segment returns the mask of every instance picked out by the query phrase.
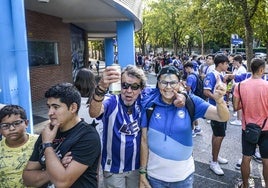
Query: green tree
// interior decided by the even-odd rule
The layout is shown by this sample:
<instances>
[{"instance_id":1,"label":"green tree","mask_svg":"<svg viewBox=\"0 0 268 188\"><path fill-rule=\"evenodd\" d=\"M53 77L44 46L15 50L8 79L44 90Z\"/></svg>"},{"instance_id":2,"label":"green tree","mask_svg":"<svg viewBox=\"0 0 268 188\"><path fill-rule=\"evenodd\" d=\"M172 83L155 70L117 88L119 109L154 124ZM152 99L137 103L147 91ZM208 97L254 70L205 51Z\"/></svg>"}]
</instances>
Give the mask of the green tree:
<instances>
[{"instance_id":1,"label":"green tree","mask_svg":"<svg viewBox=\"0 0 268 188\"><path fill-rule=\"evenodd\" d=\"M253 25L253 18L256 13L260 0L229 0L230 3L233 4L237 11L238 12L242 15L244 27L245 29L245 44L246 48L247 64L248 69L250 69L250 61L253 57L253 38L254 34Z\"/></svg>"}]
</instances>

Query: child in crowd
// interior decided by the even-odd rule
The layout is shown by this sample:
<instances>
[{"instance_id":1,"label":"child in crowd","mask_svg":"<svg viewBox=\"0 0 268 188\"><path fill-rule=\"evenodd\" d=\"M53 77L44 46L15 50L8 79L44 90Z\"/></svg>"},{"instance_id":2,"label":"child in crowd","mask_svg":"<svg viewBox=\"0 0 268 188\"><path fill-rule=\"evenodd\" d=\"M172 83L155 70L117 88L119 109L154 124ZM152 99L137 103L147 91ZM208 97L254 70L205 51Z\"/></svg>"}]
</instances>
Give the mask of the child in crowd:
<instances>
[{"instance_id":1,"label":"child in crowd","mask_svg":"<svg viewBox=\"0 0 268 188\"><path fill-rule=\"evenodd\" d=\"M5 105L0 111L0 132L3 136L3 138L0 142L0 177L1 175L0 187L24 187L22 180L22 173L25 166L33 150L37 137L36 135L31 135L26 132L26 127L27 129L28 123L27 116L25 110L21 107L17 105Z\"/></svg>"}]
</instances>

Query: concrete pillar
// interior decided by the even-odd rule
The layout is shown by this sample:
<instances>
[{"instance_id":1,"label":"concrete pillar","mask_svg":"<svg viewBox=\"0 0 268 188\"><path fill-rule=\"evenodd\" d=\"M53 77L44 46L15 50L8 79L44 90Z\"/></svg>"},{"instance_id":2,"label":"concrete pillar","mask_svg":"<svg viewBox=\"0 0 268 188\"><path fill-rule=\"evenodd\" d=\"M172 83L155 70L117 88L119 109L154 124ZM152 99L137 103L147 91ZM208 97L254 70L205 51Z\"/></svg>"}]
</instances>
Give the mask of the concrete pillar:
<instances>
[{"instance_id":1,"label":"concrete pillar","mask_svg":"<svg viewBox=\"0 0 268 188\"><path fill-rule=\"evenodd\" d=\"M123 68L130 64L134 65L135 63L135 54L134 35L134 23L130 21L121 21L117 22L117 34L118 54L118 59L119 65Z\"/></svg>"},{"instance_id":2,"label":"concrete pillar","mask_svg":"<svg viewBox=\"0 0 268 188\"><path fill-rule=\"evenodd\" d=\"M105 60L106 66L112 65L113 63L114 54L113 45L113 39L111 38L107 38L104 40L105 56Z\"/></svg>"}]
</instances>

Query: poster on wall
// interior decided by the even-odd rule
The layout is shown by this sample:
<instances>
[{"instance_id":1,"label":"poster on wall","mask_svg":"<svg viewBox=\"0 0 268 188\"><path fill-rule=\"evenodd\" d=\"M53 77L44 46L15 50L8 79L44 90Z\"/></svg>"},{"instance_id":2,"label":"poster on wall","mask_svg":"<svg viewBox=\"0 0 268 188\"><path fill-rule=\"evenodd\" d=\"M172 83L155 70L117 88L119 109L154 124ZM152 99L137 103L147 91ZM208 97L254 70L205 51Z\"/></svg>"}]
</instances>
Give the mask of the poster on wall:
<instances>
[{"instance_id":1,"label":"poster on wall","mask_svg":"<svg viewBox=\"0 0 268 188\"><path fill-rule=\"evenodd\" d=\"M71 27L71 44L72 60L73 74L73 78L75 78L76 73L78 69L82 68L84 65L84 54L85 46L84 35L84 31L81 29L73 25Z\"/></svg>"}]
</instances>

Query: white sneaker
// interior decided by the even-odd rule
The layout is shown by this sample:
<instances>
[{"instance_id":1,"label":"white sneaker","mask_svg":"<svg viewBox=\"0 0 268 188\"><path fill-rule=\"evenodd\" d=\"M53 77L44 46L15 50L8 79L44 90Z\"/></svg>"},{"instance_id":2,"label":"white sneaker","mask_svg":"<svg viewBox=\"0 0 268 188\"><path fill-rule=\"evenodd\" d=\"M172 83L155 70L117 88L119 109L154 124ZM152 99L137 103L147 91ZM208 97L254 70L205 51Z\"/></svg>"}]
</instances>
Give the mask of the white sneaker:
<instances>
[{"instance_id":1,"label":"white sneaker","mask_svg":"<svg viewBox=\"0 0 268 188\"><path fill-rule=\"evenodd\" d=\"M254 155L252 155L252 156L255 161L259 163L262 163L262 159L260 153L257 151L256 150Z\"/></svg>"},{"instance_id":2,"label":"white sneaker","mask_svg":"<svg viewBox=\"0 0 268 188\"><path fill-rule=\"evenodd\" d=\"M213 162L213 160L210 164L210 168L216 175L223 176L224 174L224 173L220 166L218 162Z\"/></svg>"},{"instance_id":3,"label":"white sneaker","mask_svg":"<svg viewBox=\"0 0 268 188\"><path fill-rule=\"evenodd\" d=\"M196 134L194 130L192 130L192 136L193 138L196 137Z\"/></svg>"},{"instance_id":4,"label":"white sneaker","mask_svg":"<svg viewBox=\"0 0 268 188\"><path fill-rule=\"evenodd\" d=\"M257 157L255 158L261 158L261 156L259 152L257 150L254 155Z\"/></svg>"},{"instance_id":5,"label":"white sneaker","mask_svg":"<svg viewBox=\"0 0 268 188\"><path fill-rule=\"evenodd\" d=\"M219 156L218 157L218 163L223 164L227 164L228 162L228 160Z\"/></svg>"},{"instance_id":6,"label":"white sneaker","mask_svg":"<svg viewBox=\"0 0 268 188\"><path fill-rule=\"evenodd\" d=\"M241 167L242 159L239 159L235 166L236 171L237 170L241 170Z\"/></svg>"},{"instance_id":7,"label":"white sneaker","mask_svg":"<svg viewBox=\"0 0 268 188\"><path fill-rule=\"evenodd\" d=\"M233 120L235 121L230 121L231 126L232 125L236 125L241 126L242 124L241 120Z\"/></svg>"}]
</instances>

